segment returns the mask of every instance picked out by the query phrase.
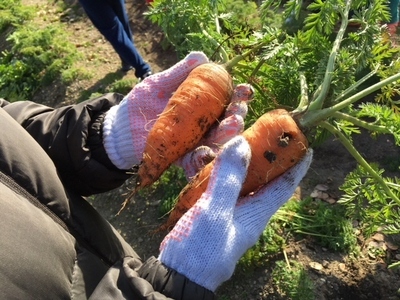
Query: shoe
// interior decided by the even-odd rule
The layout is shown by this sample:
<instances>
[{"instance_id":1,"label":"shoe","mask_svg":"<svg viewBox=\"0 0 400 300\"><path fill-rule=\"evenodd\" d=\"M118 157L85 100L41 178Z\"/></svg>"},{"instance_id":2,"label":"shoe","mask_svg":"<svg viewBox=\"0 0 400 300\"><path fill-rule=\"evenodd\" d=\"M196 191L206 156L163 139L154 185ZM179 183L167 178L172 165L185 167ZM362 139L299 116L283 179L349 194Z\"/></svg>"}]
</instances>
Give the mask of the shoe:
<instances>
[{"instance_id":1,"label":"shoe","mask_svg":"<svg viewBox=\"0 0 400 300\"><path fill-rule=\"evenodd\" d=\"M153 72L149 71L147 72L143 75L140 77L139 76L139 81L142 81L146 78L152 75L152 73Z\"/></svg>"},{"instance_id":2,"label":"shoe","mask_svg":"<svg viewBox=\"0 0 400 300\"><path fill-rule=\"evenodd\" d=\"M132 68L133 70L133 67L127 63L125 63L123 62L121 66L121 69L120 70L125 73L131 70Z\"/></svg>"},{"instance_id":3,"label":"shoe","mask_svg":"<svg viewBox=\"0 0 400 300\"><path fill-rule=\"evenodd\" d=\"M387 27L390 41L393 47L397 46L397 28L399 23L394 23L390 24L387 24Z\"/></svg>"}]
</instances>

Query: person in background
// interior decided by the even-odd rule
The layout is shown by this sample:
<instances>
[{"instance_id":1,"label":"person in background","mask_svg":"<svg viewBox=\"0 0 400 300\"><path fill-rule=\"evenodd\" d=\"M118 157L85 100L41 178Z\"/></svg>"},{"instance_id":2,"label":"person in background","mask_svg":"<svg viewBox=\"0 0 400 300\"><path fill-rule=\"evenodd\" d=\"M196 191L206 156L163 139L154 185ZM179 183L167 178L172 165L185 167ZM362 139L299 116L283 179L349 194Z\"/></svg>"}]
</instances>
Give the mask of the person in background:
<instances>
[{"instance_id":1,"label":"person in background","mask_svg":"<svg viewBox=\"0 0 400 300\"><path fill-rule=\"evenodd\" d=\"M134 44L132 32L130 27L128 15L126 9L124 0L118 0L114 1L110 0L79 0L87 15L93 24L99 31L111 44L121 59L121 69L123 72L127 72L133 68L135 71L135 76L141 80L151 75L152 73L151 67L146 63L138 51Z\"/></svg>"},{"instance_id":2,"label":"person in background","mask_svg":"<svg viewBox=\"0 0 400 300\"><path fill-rule=\"evenodd\" d=\"M247 249L255 244L271 217L292 195L311 164L312 154L311 148L302 160L282 175L264 186L254 195L239 197L251 157L251 150L246 140L239 134L243 129L243 116L247 111L247 102L254 92L249 85L237 85L231 101L239 101L238 109L224 119L209 142L223 143L222 148L214 155L216 161L207 189L192 208L181 218L160 244L160 252L143 262L132 248L118 233L82 196L114 189L132 175L132 168L140 162L149 126L166 104L169 98L194 67L209 61L203 53L193 52L169 69L151 76L136 85L128 95L109 94L77 104L55 109L27 101L9 103L0 98L0 216L0 299L214 299L218 287L232 276L237 262ZM202 166L196 149L179 162L186 174L193 174Z\"/></svg>"},{"instance_id":3,"label":"person in background","mask_svg":"<svg viewBox=\"0 0 400 300\"><path fill-rule=\"evenodd\" d=\"M396 34L397 29L399 21L399 8L400 0L390 0L389 3L389 7L390 15L391 17L389 22L387 25L389 33L391 36L395 36Z\"/></svg>"}]
</instances>

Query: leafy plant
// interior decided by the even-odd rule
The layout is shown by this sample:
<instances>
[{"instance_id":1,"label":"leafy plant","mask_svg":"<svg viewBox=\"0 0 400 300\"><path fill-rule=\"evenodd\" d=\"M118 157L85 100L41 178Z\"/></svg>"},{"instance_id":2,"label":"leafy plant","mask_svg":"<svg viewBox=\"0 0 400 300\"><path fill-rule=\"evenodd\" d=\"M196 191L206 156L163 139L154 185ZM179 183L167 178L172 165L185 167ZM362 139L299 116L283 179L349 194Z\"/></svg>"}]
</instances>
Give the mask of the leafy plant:
<instances>
[{"instance_id":1,"label":"leafy plant","mask_svg":"<svg viewBox=\"0 0 400 300\"><path fill-rule=\"evenodd\" d=\"M250 270L253 268L262 266L269 262L268 258L280 253L285 247L289 238L308 237L312 237L316 243L333 251L339 251L356 257L359 253L359 248L357 244L357 238L352 226L351 219L346 217L345 207L338 205L330 205L322 201L316 201L309 197L300 201L292 198L273 215L257 243L246 252L240 260L238 266L245 270Z\"/></svg>"},{"instance_id":2,"label":"leafy plant","mask_svg":"<svg viewBox=\"0 0 400 300\"><path fill-rule=\"evenodd\" d=\"M116 80L107 87L106 92L116 92L120 93L124 95L128 94L134 85L136 80L132 79L122 79L120 80Z\"/></svg>"},{"instance_id":3,"label":"leafy plant","mask_svg":"<svg viewBox=\"0 0 400 300\"><path fill-rule=\"evenodd\" d=\"M361 220L367 235L370 235L378 229L382 225L383 232L395 234L400 232L400 218L399 209L400 203L394 198L389 197L383 187L376 184L375 179L366 172L361 165L347 175L345 182L341 188L345 193L338 202L345 204L348 208L346 212L352 218ZM383 170L378 168L374 163L370 167L378 174L382 176L382 180L389 186L398 199L400 196L400 180L397 178L383 178Z\"/></svg>"},{"instance_id":4,"label":"leafy plant","mask_svg":"<svg viewBox=\"0 0 400 300\"><path fill-rule=\"evenodd\" d=\"M314 290L314 285L301 264L295 261L291 261L287 260L285 261L281 260L276 262L276 266L272 273L273 280L276 287L280 293L288 299L295 300L310 300L315 299Z\"/></svg>"},{"instance_id":5,"label":"leafy plant","mask_svg":"<svg viewBox=\"0 0 400 300\"><path fill-rule=\"evenodd\" d=\"M285 245L286 245L286 241L284 237L284 229L280 222L277 222L276 218L272 217L268 225L265 229L257 243L252 247L246 251L246 252L241 258L238 263L238 266L245 271L253 269L253 268L262 266L268 262L267 258L281 252Z\"/></svg>"},{"instance_id":6,"label":"leafy plant","mask_svg":"<svg viewBox=\"0 0 400 300\"><path fill-rule=\"evenodd\" d=\"M246 2L239 0L205 1L207 0L195 1L181 1L175 0L171 1L155 0L151 9L146 14L150 20L160 26L166 36L166 42L173 46L180 56L185 55L188 51L195 50L203 50L209 57L216 55L215 59L226 59L225 49L220 47L219 41L229 42L232 36L236 36L240 39L249 35L251 31L259 27L259 18L255 3L250 1ZM231 44L232 49L241 45Z\"/></svg>"},{"instance_id":7,"label":"leafy plant","mask_svg":"<svg viewBox=\"0 0 400 300\"><path fill-rule=\"evenodd\" d=\"M160 196L161 202L159 207L160 215L163 216L170 212L175 204L178 195L187 182L185 175L182 169L175 166L171 166L167 171L163 173L159 179L150 187L145 190L138 191L139 195L143 195L144 192L147 196L151 194L154 198Z\"/></svg>"},{"instance_id":8,"label":"leafy plant","mask_svg":"<svg viewBox=\"0 0 400 300\"><path fill-rule=\"evenodd\" d=\"M208 5L203 4L195 14L198 21L196 26L192 24L174 23L174 27L162 27L170 40L175 32L186 30L182 46L189 45L185 51L200 50L208 54L217 53L213 57L227 67L236 82L250 82L257 91L256 100L252 103L247 121L248 126L265 112L278 107L287 109L307 136L312 146L316 145L330 134L335 136L345 147L361 167L359 171L365 179L370 177L369 188L375 192L376 202L386 212L385 217L394 220L388 222L392 232L398 232L400 226L396 221L397 215L389 212L399 208L398 181L380 177L381 173L364 159L353 143L352 137L363 129L373 135L386 134L393 135L397 146L400 145L399 103L396 99L399 95L400 64L398 48L392 47L384 24L389 18L387 1L381 0L372 1L362 0L347 1L341 0L314 1L305 8L308 12L298 30L290 33L282 27L270 26L267 18L272 10L282 14L284 19L290 16L297 18L303 8L300 0L278 1L267 0L263 2L259 8L261 27L255 30L249 28L245 29L235 23L229 23L229 35L220 30L224 21L229 14L221 10L225 1L213 1ZM167 5L170 1L156 0L150 16ZM164 18L171 18L158 13L156 21L160 24L170 22ZM184 1L185 8L195 8L198 1ZM370 220L378 227L383 218L374 218ZM378 93L374 100L365 98L373 93ZM168 15L179 14L178 10ZM347 186L346 191L352 190Z\"/></svg>"},{"instance_id":9,"label":"leafy plant","mask_svg":"<svg viewBox=\"0 0 400 300\"><path fill-rule=\"evenodd\" d=\"M15 29L12 33L8 35L7 40L10 44L10 49L3 51L0 56L0 96L8 99L10 101L29 99L39 87L47 85L59 77L70 81L73 77L77 79L80 73L78 69L72 73L69 69L72 65L79 57L77 50L68 40L61 24L59 25L50 25L43 29L39 29L32 24L26 23L22 26L22 19L19 24L13 23ZM12 15L20 10L15 7L9 7L7 11ZM63 72L68 70L68 71L63 78ZM18 14L14 16L19 20Z\"/></svg>"},{"instance_id":10,"label":"leafy plant","mask_svg":"<svg viewBox=\"0 0 400 300\"><path fill-rule=\"evenodd\" d=\"M287 231L293 234L311 236L314 238L317 243L334 251L339 251L354 255L359 252L357 244L357 240L350 219L345 217L345 210L343 206L337 205L331 205L325 202L313 199L309 196L301 201L291 200L276 213L275 219L281 222L281 226L286 228Z\"/></svg>"},{"instance_id":11,"label":"leafy plant","mask_svg":"<svg viewBox=\"0 0 400 300\"><path fill-rule=\"evenodd\" d=\"M34 15L36 9L32 6L27 6L21 5L21 0L0 0L0 33L4 32L8 28L11 26L17 26L22 24L26 21L31 19Z\"/></svg>"}]
</instances>

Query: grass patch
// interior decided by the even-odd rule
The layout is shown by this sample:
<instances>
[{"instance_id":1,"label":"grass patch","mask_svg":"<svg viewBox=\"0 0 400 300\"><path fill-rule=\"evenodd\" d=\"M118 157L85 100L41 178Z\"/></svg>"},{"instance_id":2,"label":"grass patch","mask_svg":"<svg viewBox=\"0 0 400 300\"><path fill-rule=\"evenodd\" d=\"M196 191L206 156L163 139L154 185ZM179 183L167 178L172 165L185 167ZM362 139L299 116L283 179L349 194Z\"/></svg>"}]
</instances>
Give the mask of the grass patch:
<instances>
[{"instance_id":1,"label":"grass patch","mask_svg":"<svg viewBox=\"0 0 400 300\"><path fill-rule=\"evenodd\" d=\"M110 84L106 89L106 92L115 92L120 93L124 95L126 95L130 92L137 81L136 79L130 79L122 78L124 79L119 79Z\"/></svg>"},{"instance_id":2,"label":"grass patch","mask_svg":"<svg viewBox=\"0 0 400 300\"><path fill-rule=\"evenodd\" d=\"M321 201L316 201L311 198L307 198L301 201L290 200L271 218L268 225L265 229L256 245L249 249L239 261L239 267L245 270L249 270L255 267L263 266L269 262L268 257L281 253L287 242L290 237L312 237L315 242L321 246L336 252L340 252L355 256L359 254L359 248L356 235L353 229L351 221L345 217L345 212L344 207L337 205L330 205Z\"/></svg>"},{"instance_id":3,"label":"grass patch","mask_svg":"<svg viewBox=\"0 0 400 300\"><path fill-rule=\"evenodd\" d=\"M314 290L314 286L310 278L305 270L301 264L295 261L285 261L281 260L276 262L276 266L272 273L273 281L280 294L285 296L289 299L294 300L311 300L315 299Z\"/></svg>"},{"instance_id":4,"label":"grass patch","mask_svg":"<svg viewBox=\"0 0 400 300\"><path fill-rule=\"evenodd\" d=\"M10 50L3 52L0 57L0 97L6 98L10 101L22 100L31 98L35 91L39 88L50 84L72 66L74 62L78 60L80 56L73 44L69 43L65 31L61 24L53 24L43 29L39 29L32 24L26 24L23 26L19 26L13 33L8 36L7 40L12 45ZM80 76L80 72L76 69L74 74L70 72L66 77L70 82Z\"/></svg>"},{"instance_id":5,"label":"grass patch","mask_svg":"<svg viewBox=\"0 0 400 300\"><path fill-rule=\"evenodd\" d=\"M158 198L162 199L159 206L159 210L160 216L164 216L168 214L172 209L176 203L177 197L187 182L183 169L176 166L172 165L168 170L164 172L158 180L151 186L145 189L137 191L138 193L152 198Z\"/></svg>"},{"instance_id":6,"label":"grass patch","mask_svg":"<svg viewBox=\"0 0 400 300\"><path fill-rule=\"evenodd\" d=\"M312 236L315 241L320 245L334 251L342 252L354 255L359 252L356 235L355 235L351 221L345 217L345 208L340 205L331 205L322 201L316 201L309 197L301 201L291 200L277 213L275 217L277 221L282 223L286 230L294 234L301 235Z\"/></svg>"},{"instance_id":7,"label":"grass patch","mask_svg":"<svg viewBox=\"0 0 400 300\"><path fill-rule=\"evenodd\" d=\"M24 22L33 18L36 12L36 8L32 6L22 6L20 0L0 0L0 33L4 32L9 26L17 26L23 24Z\"/></svg>"}]
</instances>

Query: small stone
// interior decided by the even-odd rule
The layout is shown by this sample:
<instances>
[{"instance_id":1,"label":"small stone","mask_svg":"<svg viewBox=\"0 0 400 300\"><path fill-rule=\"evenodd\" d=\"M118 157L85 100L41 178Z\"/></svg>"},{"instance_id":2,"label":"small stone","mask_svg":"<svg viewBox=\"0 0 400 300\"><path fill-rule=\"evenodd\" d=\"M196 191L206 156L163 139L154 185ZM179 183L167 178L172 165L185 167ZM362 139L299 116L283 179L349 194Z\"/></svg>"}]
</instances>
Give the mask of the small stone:
<instances>
[{"instance_id":1,"label":"small stone","mask_svg":"<svg viewBox=\"0 0 400 300\"><path fill-rule=\"evenodd\" d=\"M372 238L374 240L379 242L383 242L385 239L385 238L384 234L380 233L376 233Z\"/></svg>"},{"instance_id":2,"label":"small stone","mask_svg":"<svg viewBox=\"0 0 400 300\"><path fill-rule=\"evenodd\" d=\"M347 271L346 266L344 263L339 263L339 265L338 266L340 271L345 272Z\"/></svg>"},{"instance_id":3,"label":"small stone","mask_svg":"<svg viewBox=\"0 0 400 300\"><path fill-rule=\"evenodd\" d=\"M323 269L323 265L317 262L310 262L309 264L311 268L317 270L321 270Z\"/></svg>"},{"instance_id":4,"label":"small stone","mask_svg":"<svg viewBox=\"0 0 400 300\"><path fill-rule=\"evenodd\" d=\"M321 191L320 195L320 199L325 200L329 198L330 197L328 193L324 192Z\"/></svg>"},{"instance_id":5,"label":"small stone","mask_svg":"<svg viewBox=\"0 0 400 300\"><path fill-rule=\"evenodd\" d=\"M399 247L391 242L387 241L385 242L388 249L392 251L397 251Z\"/></svg>"},{"instance_id":6,"label":"small stone","mask_svg":"<svg viewBox=\"0 0 400 300\"><path fill-rule=\"evenodd\" d=\"M314 188L320 191L325 191L329 190L329 187L325 184L319 184Z\"/></svg>"},{"instance_id":7,"label":"small stone","mask_svg":"<svg viewBox=\"0 0 400 300\"><path fill-rule=\"evenodd\" d=\"M379 248L379 242L375 241L370 241L368 244L369 248Z\"/></svg>"},{"instance_id":8,"label":"small stone","mask_svg":"<svg viewBox=\"0 0 400 300\"><path fill-rule=\"evenodd\" d=\"M310 194L310 197L315 198L319 198L321 192L320 191L315 189L316 190L312 190L314 191Z\"/></svg>"},{"instance_id":9,"label":"small stone","mask_svg":"<svg viewBox=\"0 0 400 300\"><path fill-rule=\"evenodd\" d=\"M326 202L330 204L335 204L337 202L336 199L329 197L328 198L324 200Z\"/></svg>"}]
</instances>

